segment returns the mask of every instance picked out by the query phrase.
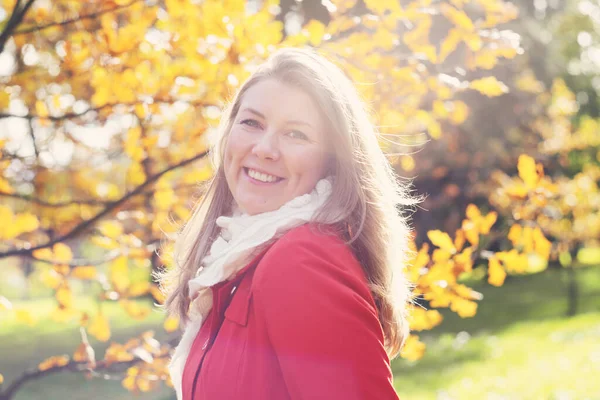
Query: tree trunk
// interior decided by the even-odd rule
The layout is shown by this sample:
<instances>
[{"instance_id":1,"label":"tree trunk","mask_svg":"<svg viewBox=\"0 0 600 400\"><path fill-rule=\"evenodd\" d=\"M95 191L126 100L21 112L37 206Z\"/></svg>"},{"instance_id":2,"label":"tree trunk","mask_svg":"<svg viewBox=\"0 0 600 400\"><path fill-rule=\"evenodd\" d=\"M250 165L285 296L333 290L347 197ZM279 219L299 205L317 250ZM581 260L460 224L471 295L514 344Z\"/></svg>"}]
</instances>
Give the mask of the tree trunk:
<instances>
[{"instance_id":1,"label":"tree trunk","mask_svg":"<svg viewBox=\"0 0 600 400\"><path fill-rule=\"evenodd\" d=\"M569 317L576 315L578 310L579 285L577 279L577 275L574 267L571 266L566 267L567 281L567 290L568 306L566 315Z\"/></svg>"}]
</instances>

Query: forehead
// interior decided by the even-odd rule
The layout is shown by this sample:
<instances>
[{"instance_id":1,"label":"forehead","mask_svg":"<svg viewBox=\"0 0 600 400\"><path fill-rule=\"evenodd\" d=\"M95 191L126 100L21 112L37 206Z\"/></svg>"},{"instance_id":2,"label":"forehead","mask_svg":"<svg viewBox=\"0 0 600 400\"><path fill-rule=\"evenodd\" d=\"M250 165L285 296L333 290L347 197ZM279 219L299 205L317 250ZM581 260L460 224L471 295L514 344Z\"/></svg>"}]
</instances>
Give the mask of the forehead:
<instances>
[{"instance_id":1,"label":"forehead","mask_svg":"<svg viewBox=\"0 0 600 400\"><path fill-rule=\"evenodd\" d=\"M249 107L263 114L267 119L282 120L299 120L310 124L319 129L323 129L324 122L318 106L310 95L300 88L294 85L288 84L276 79L267 79L259 82L250 87L242 97L240 105L240 110Z\"/></svg>"}]
</instances>

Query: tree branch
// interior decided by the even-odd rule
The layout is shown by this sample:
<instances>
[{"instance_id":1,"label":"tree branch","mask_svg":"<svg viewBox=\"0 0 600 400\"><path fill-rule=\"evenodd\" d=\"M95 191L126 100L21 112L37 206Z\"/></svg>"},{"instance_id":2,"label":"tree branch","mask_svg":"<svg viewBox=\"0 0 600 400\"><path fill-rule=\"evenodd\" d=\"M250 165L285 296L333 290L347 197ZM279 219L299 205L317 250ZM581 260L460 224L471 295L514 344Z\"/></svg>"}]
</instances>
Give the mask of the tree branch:
<instances>
[{"instance_id":1,"label":"tree branch","mask_svg":"<svg viewBox=\"0 0 600 400\"><path fill-rule=\"evenodd\" d=\"M11 400L19 389L26 383L31 380L37 379L41 377L56 373L65 371L76 372L92 372L95 376L104 377L103 372L109 373L114 371L115 367L128 368L143 360L139 358L134 358L133 360L127 361L118 361L108 362L103 360L98 362L95 368L89 368L87 362L78 362L71 360L65 365L52 367L45 370L41 370L38 368L31 368L24 373L7 387L4 391L0 392L0 400Z\"/></svg>"},{"instance_id":2,"label":"tree branch","mask_svg":"<svg viewBox=\"0 0 600 400\"><path fill-rule=\"evenodd\" d=\"M112 202L108 201L104 201L93 199L71 200L60 202L49 202L30 196L11 193L0 192L0 196L4 197L8 197L15 198L26 201L46 207L60 208L74 204L87 205L92 205L99 206L108 205Z\"/></svg>"},{"instance_id":3,"label":"tree branch","mask_svg":"<svg viewBox=\"0 0 600 400\"><path fill-rule=\"evenodd\" d=\"M0 119L9 118L18 118L31 120L34 119L57 121L81 117L90 112L100 111L106 108L111 108L119 106L134 106L145 103L142 101L135 101L137 102L121 103L109 103L96 107L91 107L79 113L67 113L61 116L42 116L31 114L21 115L6 113L0 113ZM185 102L179 99L154 99L153 102L163 104L172 104L176 102ZM212 105L199 100L193 101L186 102L192 106L210 106Z\"/></svg>"},{"instance_id":4,"label":"tree branch","mask_svg":"<svg viewBox=\"0 0 600 400\"><path fill-rule=\"evenodd\" d=\"M24 256L32 254L36 250L51 247L57 243L65 241L78 235L82 232L107 215L114 211L134 196L141 193L145 188L158 180L163 175L171 171L185 166L208 155L208 151L203 152L169 167L150 177L143 183L117 200L109 203L106 208L91 218L82 222L76 226L70 231L63 235L51 240L46 243L29 248L15 249L0 253L0 259L12 256Z\"/></svg>"},{"instance_id":5,"label":"tree branch","mask_svg":"<svg viewBox=\"0 0 600 400\"><path fill-rule=\"evenodd\" d=\"M74 199L58 202L50 202L31 196L13 193L0 192L0 197L6 197L13 198L25 201L45 207L58 208L69 206L75 204L80 205L103 206L111 205L111 202L94 199L82 199L80 200ZM176 192L183 189L193 189L199 186L196 184L182 184L173 187L172 189ZM154 193L154 191L146 191L142 193L148 195Z\"/></svg>"},{"instance_id":6,"label":"tree branch","mask_svg":"<svg viewBox=\"0 0 600 400\"><path fill-rule=\"evenodd\" d=\"M4 29L0 34L0 53L2 53L6 44L8 40L14 33L16 29L22 22L25 16L35 1L36 0L28 0L22 8L20 8L21 0L17 0L15 6L9 19Z\"/></svg>"},{"instance_id":7,"label":"tree branch","mask_svg":"<svg viewBox=\"0 0 600 400\"><path fill-rule=\"evenodd\" d=\"M122 9L127 8L138 2L143 0L134 0L129 3L91 13L68 19L64 21L58 22L53 22L42 25L35 26L30 28L24 29L19 30L14 32L13 36L19 35L26 34L39 31L49 28L57 26L62 26L87 19L94 19L100 15L108 13Z\"/></svg>"}]
</instances>

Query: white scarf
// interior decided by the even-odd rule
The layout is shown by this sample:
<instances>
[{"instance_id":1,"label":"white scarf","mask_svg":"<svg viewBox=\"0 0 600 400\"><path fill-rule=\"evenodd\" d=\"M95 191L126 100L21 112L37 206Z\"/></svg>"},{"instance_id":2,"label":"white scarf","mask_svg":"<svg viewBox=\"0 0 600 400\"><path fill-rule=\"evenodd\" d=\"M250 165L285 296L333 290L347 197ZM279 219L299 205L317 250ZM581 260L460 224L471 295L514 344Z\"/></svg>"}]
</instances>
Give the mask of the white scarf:
<instances>
[{"instance_id":1,"label":"white scarf","mask_svg":"<svg viewBox=\"0 0 600 400\"><path fill-rule=\"evenodd\" d=\"M303 224L312 220L315 213L325 202L329 198L331 191L331 182L327 179L323 179L316 183L315 189L310 193L296 197L276 210L254 215L240 214L229 217L221 216L215 222L221 229L220 235L212 244L208 255L204 258L195 278L189 280L189 293L192 303L189 316L190 321L185 328L182 338L173 355L169 367L172 382L175 388L178 400L182 400L182 382L183 372L189 352L206 316L212 307L212 286L220 282L227 280L244 267L249 262L254 250L259 246L290 229Z\"/></svg>"}]
</instances>

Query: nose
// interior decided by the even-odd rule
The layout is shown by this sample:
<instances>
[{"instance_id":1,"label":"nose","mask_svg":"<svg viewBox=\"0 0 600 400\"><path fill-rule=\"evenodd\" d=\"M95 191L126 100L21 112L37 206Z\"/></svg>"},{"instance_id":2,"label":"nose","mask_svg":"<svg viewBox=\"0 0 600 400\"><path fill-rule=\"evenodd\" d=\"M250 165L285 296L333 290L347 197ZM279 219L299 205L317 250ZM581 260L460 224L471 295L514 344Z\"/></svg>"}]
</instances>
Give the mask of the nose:
<instances>
[{"instance_id":1,"label":"nose","mask_svg":"<svg viewBox=\"0 0 600 400\"><path fill-rule=\"evenodd\" d=\"M274 161L278 160L280 156L280 152L278 147L277 138L276 134L265 131L260 137L258 137L252 149L252 154L260 158L265 159L269 159Z\"/></svg>"}]
</instances>

